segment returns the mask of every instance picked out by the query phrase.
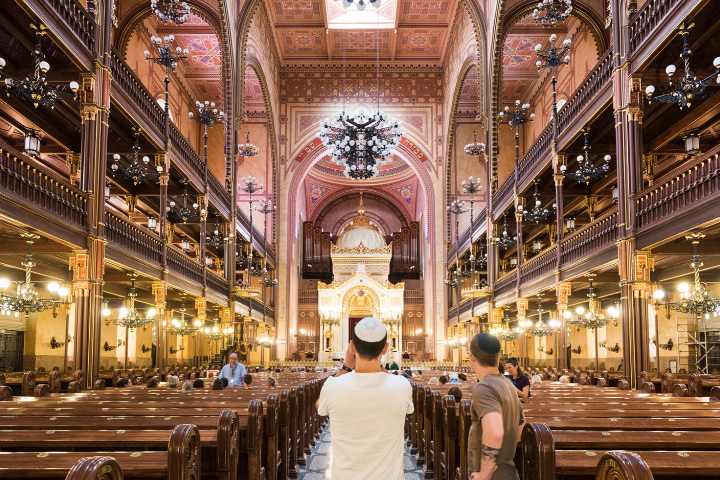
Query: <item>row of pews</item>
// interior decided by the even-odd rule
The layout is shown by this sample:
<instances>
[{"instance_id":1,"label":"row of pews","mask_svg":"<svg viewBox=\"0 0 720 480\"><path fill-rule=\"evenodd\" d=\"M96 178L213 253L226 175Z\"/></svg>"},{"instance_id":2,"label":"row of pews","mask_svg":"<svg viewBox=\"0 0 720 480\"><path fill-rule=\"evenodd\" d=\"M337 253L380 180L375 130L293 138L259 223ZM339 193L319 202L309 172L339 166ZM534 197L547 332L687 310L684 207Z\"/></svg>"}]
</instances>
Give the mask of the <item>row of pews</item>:
<instances>
[{"instance_id":1,"label":"row of pews","mask_svg":"<svg viewBox=\"0 0 720 480\"><path fill-rule=\"evenodd\" d=\"M694 397L627 389L627 381L621 377L616 388L609 388L604 376L593 378L594 372L566 372L577 379L577 383L563 384L548 380L531 387L531 398L523 400L526 422L516 454L515 462L522 479L552 480L561 479L634 479L661 478L707 479L720 477L720 387L713 387L711 396ZM432 385L428 383L432 375L424 373L411 379L415 412L407 418L406 429L409 447L418 465L422 465L425 478L440 480L468 479L467 446L472 410L472 388L476 381L475 375L469 375L468 382L458 385ZM458 402L447 393L452 386L460 387L463 399ZM534 372L554 377L556 372Z\"/></svg>"},{"instance_id":2,"label":"row of pews","mask_svg":"<svg viewBox=\"0 0 720 480\"><path fill-rule=\"evenodd\" d=\"M315 403L327 374L308 373L274 373L280 387L266 387L267 374L257 373L251 389L231 388L212 390L212 379L204 379L205 387L187 392L161 384L157 389L138 386L48 394L40 397L13 396L0 403L0 479L33 478L166 478L172 480L197 480L203 478L263 480L287 480L299 476L299 466L306 464L325 421L317 415Z\"/></svg>"}]
</instances>

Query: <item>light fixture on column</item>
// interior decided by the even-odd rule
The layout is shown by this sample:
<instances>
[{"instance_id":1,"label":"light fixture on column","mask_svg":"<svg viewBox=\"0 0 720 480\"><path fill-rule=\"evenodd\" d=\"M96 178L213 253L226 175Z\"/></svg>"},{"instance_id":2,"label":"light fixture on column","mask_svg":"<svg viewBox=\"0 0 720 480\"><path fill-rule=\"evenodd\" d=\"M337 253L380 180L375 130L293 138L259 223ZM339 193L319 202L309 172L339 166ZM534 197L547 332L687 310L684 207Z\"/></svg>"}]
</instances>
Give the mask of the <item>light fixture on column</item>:
<instances>
[{"instance_id":1,"label":"light fixture on column","mask_svg":"<svg viewBox=\"0 0 720 480\"><path fill-rule=\"evenodd\" d=\"M57 315L57 307L68 303L66 298L69 293L68 289L53 282L48 284L47 287L51 294L51 298L41 298L35 289L35 285L30 280L32 267L36 266L32 258L32 245L34 241L40 238L37 234L29 233L22 233L21 237L25 238L28 247L25 261L21 263L25 268L25 278L24 282L17 282L16 295L10 295L5 293L6 289L10 286L10 281L4 278L0 279L0 304L3 310L9 312L11 311L16 312L16 317L21 312L25 313L26 318L32 313L45 311L52 308L53 310L53 317Z\"/></svg>"},{"instance_id":2,"label":"light fixture on column","mask_svg":"<svg viewBox=\"0 0 720 480\"><path fill-rule=\"evenodd\" d=\"M472 244L469 261L471 268L468 277L473 277L472 286L461 290L461 296L468 298L482 298L490 295L490 290L485 281L480 281L475 274L475 269L477 265L474 255ZM470 236L472 239L472 233L474 229L474 195L480 193L482 188L478 179L474 179L472 175L466 180L462 180L463 193L470 194L471 199L470 204Z\"/></svg>"},{"instance_id":3,"label":"light fixture on column","mask_svg":"<svg viewBox=\"0 0 720 480\"><path fill-rule=\"evenodd\" d=\"M532 209L528 210L523 210L521 205L517 207L522 211L525 220L530 221L537 222L546 219L552 215L552 211L543 208L542 203L539 198L539 192L538 187L539 181L535 179L534 205Z\"/></svg>"},{"instance_id":4,"label":"light fixture on column","mask_svg":"<svg viewBox=\"0 0 720 480\"><path fill-rule=\"evenodd\" d=\"M148 172L146 168L150 161L149 156L142 156L142 165L139 160L139 153L140 149L139 140L141 128L134 126L132 128L134 138L133 151L133 159L130 165L126 166L120 164L121 157L118 153L113 155L113 163L111 167L113 179L118 171L120 177L136 186L140 184L145 180L155 178L159 176L162 170L161 166L157 166L157 172Z\"/></svg>"},{"instance_id":5,"label":"light fixture on column","mask_svg":"<svg viewBox=\"0 0 720 480\"><path fill-rule=\"evenodd\" d=\"M690 108L693 102L699 101L705 98L709 95L707 88L710 84L714 76L718 75L718 83L720 83L720 56L714 59L713 64L715 68L715 72L703 79L698 79L690 69L690 60L692 56L688 41L688 37L690 32L694 26L694 24L681 23L677 30L677 34L682 36L683 40L683 50L679 57L684 61L685 72L680 81L674 85L672 77L676 71L675 65L671 64L666 67L666 73L668 76L670 86L675 88L671 92L654 97L655 87L649 84L645 91L650 104L653 98L665 103L677 104L681 109L686 106Z\"/></svg>"},{"instance_id":6,"label":"light fixture on column","mask_svg":"<svg viewBox=\"0 0 720 480\"><path fill-rule=\"evenodd\" d=\"M536 239L537 240L534 240L532 245L532 249L534 253L539 253L542 249L542 244L540 240Z\"/></svg>"},{"instance_id":7,"label":"light fixture on column","mask_svg":"<svg viewBox=\"0 0 720 480\"><path fill-rule=\"evenodd\" d=\"M155 230L156 232L157 224L157 220L155 217L151 216L149 216L147 221L148 229L154 232Z\"/></svg>"},{"instance_id":8,"label":"light fixture on column","mask_svg":"<svg viewBox=\"0 0 720 480\"><path fill-rule=\"evenodd\" d=\"M487 254L485 251L485 247L483 241L481 237L479 248L479 253L476 257L475 262L475 267L478 268L483 269L487 267Z\"/></svg>"},{"instance_id":9,"label":"light fixture on column","mask_svg":"<svg viewBox=\"0 0 720 480\"><path fill-rule=\"evenodd\" d=\"M211 267L213 266L214 262L214 260L212 256L207 256L205 259L206 266Z\"/></svg>"},{"instance_id":10,"label":"light fixture on column","mask_svg":"<svg viewBox=\"0 0 720 480\"><path fill-rule=\"evenodd\" d=\"M571 217L566 219L566 228L568 232L574 232L576 228L576 219Z\"/></svg>"},{"instance_id":11,"label":"light fixture on column","mask_svg":"<svg viewBox=\"0 0 720 480\"><path fill-rule=\"evenodd\" d=\"M33 70L21 81L2 72L7 62L0 57L0 77L4 77L4 84L8 96L13 95L19 99L32 104L36 107L40 105L54 107L56 101L63 95L71 96L76 100L79 84L72 80L68 85L72 93L64 91L65 87L47 85L46 75L50 68L49 63L44 60L44 54L42 50L42 37L48 33L47 27L40 23L30 25L37 37L37 42L31 54L33 58Z\"/></svg>"},{"instance_id":12,"label":"light fixture on column","mask_svg":"<svg viewBox=\"0 0 720 480\"><path fill-rule=\"evenodd\" d=\"M254 232L253 223L253 202L252 195L257 192L263 189L263 184L258 185L256 177L242 177L241 181L243 186L239 186L239 190L248 194L250 207L249 214L249 230L250 234L249 247L249 252L245 263L246 269L245 282L234 289L234 294L239 297L247 298L251 299L260 296L261 293L259 288L252 285L251 278L251 273L254 269L253 260L253 236ZM252 309L252 302L249 308ZM253 315L250 312L249 316Z\"/></svg>"},{"instance_id":13,"label":"light fixture on column","mask_svg":"<svg viewBox=\"0 0 720 480\"><path fill-rule=\"evenodd\" d=\"M204 165L207 166L208 157L207 152L208 130L215 122L224 120L225 115L223 111L219 111L214 107L216 106L214 102L205 101L205 102L196 101L196 106L198 110L199 114L196 118L195 114L191 111L189 113L189 117L204 126L204 133L203 137L204 141Z\"/></svg>"},{"instance_id":14,"label":"light fixture on column","mask_svg":"<svg viewBox=\"0 0 720 480\"><path fill-rule=\"evenodd\" d=\"M190 9L187 3L183 1L181 2L177 0L151 0L151 8L155 13L157 17L161 22L166 23L173 22L176 26L184 23L189 19Z\"/></svg>"},{"instance_id":15,"label":"light fixture on column","mask_svg":"<svg viewBox=\"0 0 720 480\"><path fill-rule=\"evenodd\" d=\"M541 23L545 26L554 26L559 23L564 22L570 15L573 9L571 0L558 0L557 2L554 0L542 0L533 11L532 15L535 22L537 23ZM541 12L545 15L540 16Z\"/></svg>"},{"instance_id":16,"label":"light fixture on column","mask_svg":"<svg viewBox=\"0 0 720 480\"><path fill-rule=\"evenodd\" d=\"M685 148L686 154L690 156L695 155L701 152L700 147L700 135L697 133L690 133L684 137Z\"/></svg>"},{"instance_id":17,"label":"light fixture on column","mask_svg":"<svg viewBox=\"0 0 720 480\"><path fill-rule=\"evenodd\" d=\"M184 187L182 198L182 207L178 207L173 199L170 202L170 206L166 208L167 218L168 222L175 224L180 223L186 223L189 221L195 221L200 219L200 217L206 213L205 209L199 209L199 205L196 201L192 205L192 209L188 208L189 196L188 191L189 181L186 177L180 180L180 182Z\"/></svg>"},{"instance_id":18,"label":"light fixture on column","mask_svg":"<svg viewBox=\"0 0 720 480\"><path fill-rule=\"evenodd\" d=\"M189 325L185 318L186 307L185 306L185 295L181 293L182 302L180 311L181 313L181 320L173 319L171 321L171 327L168 328L168 332L172 335L181 336L186 336L196 332L199 329Z\"/></svg>"},{"instance_id":19,"label":"light fixture on column","mask_svg":"<svg viewBox=\"0 0 720 480\"><path fill-rule=\"evenodd\" d=\"M39 134L33 128L30 132L26 132L24 140L24 153L30 156L34 157L40 154L41 148L41 139Z\"/></svg>"},{"instance_id":20,"label":"light fixture on column","mask_svg":"<svg viewBox=\"0 0 720 480\"><path fill-rule=\"evenodd\" d=\"M544 52L541 44L536 44L535 51L539 59L536 63L538 71L544 68L550 68L552 72L552 76L551 81L553 93L553 117L556 117L557 113L556 84L557 82L556 75L556 68L561 65L569 65L570 57L567 53L571 47L571 39L564 39L562 47L555 47L554 43L557 38L556 34L550 35L550 48Z\"/></svg>"},{"instance_id":21,"label":"light fixture on column","mask_svg":"<svg viewBox=\"0 0 720 480\"><path fill-rule=\"evenodd\" d=\"M373 6L375 9L379 8L381 4L381 0L338 0L345 9L349 9L353 5L355 5L358 11L363 11L369 5Z\"/></svg>"},{"instance_id":22,"label":"light fixture on column","mask_svg":"<svg viewBox=\"0 0 720 480\"><path fill-rule=\"evenodd\" d=\"M589 155L591 147L589 143L589 127L584 127L582 131L584 135L584 144L583 148L584 154L577 156L578 168L575 172L566 172L567 166L563 165L559 168L565 177L576 180L580 183L584 183L587 185L592 181L597 180L607 175L609 168L609 161L613 158L609 155L604 155L603 162L600 166L595 166Z\"/></svg>"},{"instance_id":23,"label":"light fixture on column","mask_svg":"<svg viewBox=\"0 0 720 480\"><path fill-rule=\"evenodd\" d=\"M693 261L690 265L694 273L694 281L690 286L686 283L682 283L677 286L680 293L680 300L677 302L672 302L658 303L658 305L666 305L671 309L683 313L695 314L697 316L704 315L715 314L720 312L720 300L711 296L707 289L707 284L700 281L700 269L703 265L699 258L698 247L700 239L705 237L704 233L697 232L686 236L685 238L692 241L694 250Z\"/></svg>"},{"instance_id":24,"label":"light fixture on column","mask_svg":"<svg viewBox=\"0 0 720 480\"><path fill-rule=\"evenodd\" d=\"M146 59L164 67L165 99L165 114L169 115L169 73L176 68L178 61L187 57L189 51L186 49L182 50L180 46L173 50L172 45L175 39L174 35L168 35L163 38L151 36L151 42L153 46L157 51L158 57L151 57L148 49L144 53Z\"/></svg>"},{"instance_id":25,"label":"light fixture on column","mask_svg":"<svg viewBox=\"0 0 720 480\"><path fill-rule=\"evenodd\" d=\"M589 281L588 295L589 299L589 307L586 312L581 306L576 310L578 317L577 325L582 328L595 330L596 329L605 327L609 322L605 315L598 311L596 301L596 295L593 286L593 278L597 275L593 273L589 273L585 275Z\"/></svg>"},{"instance_id":26,"label":"light fixture on column","mask_svg":"<svg viewBox=\"0 0 720 480\"><path fill-rule=\"evenodd\" d=\"M506 120L509 125L515 128L515 164L517 169L519 162L519 127L523 124L534 121L535 113L525 116L530 107L529 103L521 105L520 100L516 100L515 104L516 106L515 110L510 111L510 107L506 106L503 111L499 112L499 116L502 120Z\"/></svg>"},{"instance_id":27,"label":"light fixture on column","mask_svg":"<svg viewBox=\"0 0 720 480\"><path fill-rule=\"evenodd\" d=\"M271 271L267 268L267 264L265 260L265 262L262 271L261 270L263 278L262 282L265 287L272 287L277 286L278 282L277 278L274 278Z\"/></svg>"},{"instance_id":28,"label":"light fixture on column","mask_svg":"<svg viewBox=\"0 0 720 480\"><path fill-rule=\"evenodd\" d=\"M216 248L224 245L228 238L223 236L220 232L219 213L216 217L215 228L211 235L206 235L206 244Z\"/></svg>"},{"instance_id":29,"label":"light fixture on column","mask_svg":"<svg viewBox=\"0 0 720 480\"><path fill-rule=\"evenodd\" d=\"M517 236L510 236L507 231L507 214L505 214L504 217L503 230L502 235L495 238L495 243L502 248L507 248L515 245L517 240Z\"/></svg>"},{"instance_id":30,"label":"light fixture on column","mask_svg":"<svg viewBox=\"0 0 720 480\"><path fill-rule=\"evenodd\" d=\"M343 111L331 118L326 118L320 125L320 131L316 134L322 141L324 146L330 150L332 163L345 166L343 173L348 179L363 180L376 177L379 173L378 166L391 162L391 158L400 142L403 135L402 122L395 119L389 119L387 114L379 112L373 116L367 116L361 109L355 117L350 117Z\"/></svg>"},{"instance_id":31,"label":"light fixture on column","mask_svg":"<svg viewBox=\"0 0 720 480\"><path fill-rule=\"evenodd\" d=\"M246 133L246 143L242 143L238 144L238 153L246 157L251 157L257 155L259 152L259 148L255 145L250 142L249 137L249 130Z\"/></svg>"},{"instance_id":32,"label":"light fixture on column","mask_svg":"<svg viewBox=\"0 0 720 480\"><path fill-rule=\"evenodd\" d=\"M135 273L130 273L131 285L130 292L128 295L130 302L130 308L121 308L117 319L106 319L106 324L113 323L120 326L129 328L131 331L144 326L153 322L153 318L156 313L156 309L150 309L143 319L140 313L135 307L135 301L136 295L135 282L138 275ZM107 308L103 311L104 316L109 316L110 312Z\"/></svg>"},{"instance_id":33,"label":"light fixture on column","mask_svg":"<svg viewBox=\"0 0 720 480\"><path fill-rule=\"evenodd\" d=\"M182 251L187 253L188 252L190 251L190 243L188 238L187 237L183 237L181 241L181 247Z\"/></svg>"},{"instance_id":34,"label":"light fixture on column","mask_svg":"<svg viewBox=\"0 0 720 480\"><path fill-rule=\"evenodd\" d=\"M617 203L619 198L619 192L618 187L617 185L613 185L611 189L611 191L612 199L613 203Z\"/></svg>"},{"instance_id":35,"label":"light fixture on column","mask_svg":"<svg viewBox=\"0 0 720 480\"><path fill-rule=\"evenodd\" d=\"M476 135L476 130L473 133L473 142L465 146L464 149L465 154L472 156L478 156L484 153L486 148L485 143L477 142Z\"/></svg>"},{"instance_id":36,"label":"light fixture on column","mask_svg":"<svg viewBox=\"0 0 720 480\"><path fill-rule=\"evenodd\" d=\"M458 254L460 249L459 240L459 216L469 211L463 209L465 202L463 201L454 200L447 208L450 215L455 215L456 221L456 235L455 262L454 269L452 270L449 278L445 280L445 283L452 288L454 288L458 286L460 282L459 277L466 278L460 271L460 266Z\"/></svg>"}]
</instances>

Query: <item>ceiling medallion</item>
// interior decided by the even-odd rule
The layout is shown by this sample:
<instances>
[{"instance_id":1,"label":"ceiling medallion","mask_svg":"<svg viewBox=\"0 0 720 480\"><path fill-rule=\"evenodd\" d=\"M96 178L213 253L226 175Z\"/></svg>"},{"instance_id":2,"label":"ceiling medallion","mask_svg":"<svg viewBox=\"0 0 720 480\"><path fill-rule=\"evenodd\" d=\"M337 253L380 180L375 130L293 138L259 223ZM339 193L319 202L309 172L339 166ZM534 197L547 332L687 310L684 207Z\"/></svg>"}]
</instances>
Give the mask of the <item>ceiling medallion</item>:
<instances>
[{"instance_id":1,"label":"ceiling medallion","mask_svg":"<svg viewBox=\"0 0 720 480\"><path fill-rule=\"evenodd\" d=\"M373 116L366 116L362 109L355 117L349 117L344 111L331 118L326 118L320 125L320 130L317 135L332 154L331 162L345 167L343 173L345 177L356 180L364 180L374 178L379 174L378 165L384 165L391 162L391 158L403 135L402 122L395 119L389 119L387 114L380 112Z\"/></svg>"}]
</instances>

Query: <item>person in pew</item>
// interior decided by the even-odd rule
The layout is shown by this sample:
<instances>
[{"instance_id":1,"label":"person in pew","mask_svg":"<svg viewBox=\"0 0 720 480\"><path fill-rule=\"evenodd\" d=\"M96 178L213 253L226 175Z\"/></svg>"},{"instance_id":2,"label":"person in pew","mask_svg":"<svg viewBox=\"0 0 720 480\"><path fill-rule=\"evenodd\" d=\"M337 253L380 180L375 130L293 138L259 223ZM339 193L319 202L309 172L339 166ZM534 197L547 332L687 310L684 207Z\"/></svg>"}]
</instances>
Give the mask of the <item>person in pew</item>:
<instances>
[{"instance_id":1,"label":"person in pew","mask_svg":"<svg viewBox=\"0 0 720 480\"><path fill-rule=\"evenodd\" d=\"M179 378L176 376L169 376L167 379L167 384L168 388L177 388L179 383Z\"/></svg>"},{"instance_id":2,"label":"person in pew","mask_svg":"<svg viewBox=\"0 0 720 480\"><path fill-rule=\"evenodd\" d=\"M132 385L132 380L131 380L127 377L123 377L118 380L118 381L116 385L118 388L131 387Z\"/></svg>"},{"instance_id":3,"label":"person in pew","mask_svg":"<svg viewBox=\"0 0 720 480\"><path fill-rule=\"evenodd\" d=\"M230 354L230 363L224 366L219 374L219 378L227 378L229 382L229 387L244 387L243 377L247 372L245 366L239 363L238 362L238 354L234 352Z\"/></svg>"},{"instance_id":4,"label":"person in pew","mask_svg":"<svg viewBox=\"0 0 720 480\"><path fill-rule=\"evenodd\" d=\"M182 389L183 392L191 392L193 388L193 382L188 381L183 384Z\"/></svg>"},{"instance_id":5,"label":"person in pew","mask_svg":"<svg viewBox=\"0 0 720 480\"><path fill-rule=\"evenodd\" d=\"M517 363L517 359L513 357L508 360L505 365L505 369L508 374L508 378L512 381L515 386L517 393L520 398L525 399L530 397L530 381L521 371Z\"/></svg>"},{"instance_id":6,"label":"person in pew","mask_svg":"<svg viewBox=\"0 0 720 480\"><path fill-rule=\"evenodd\" d=\"M620 359L618 368L617 370L618 372L623 371L623 359Z\"/></svg>"},{"instance_id":7,"label":"person in pew","mask_svg":"<svg viewBox=\"0 0 720 480\"><path fill-rule=\"evenodd\" d=\"M444 375L443 375L438 378L440 384L443 385L447 384L448 380L448 378Z\"/></svg>"},{"instance_id":8,"label":"person in pew","mask_svg":"<svg viewBox=\"0 0 720 480\"><path fill-rule=\"evenodd\" d=\"M437 377L432 377L428 382L429 385L439 385L440 382L439 381Z\"/></svg>"},{"instance_id":9,"label":"person in pew","mask_svg":"<svg viewBox=\"0 0 720 480\"><path fill-rule=\"evenodd\" d=\"M460 388L455 386L449 389L448 394L449 395L454 397L456 404L459 404L463 397L463 396L462 392Z\"/></svg>"},{"instance_id":10,"label":"person in pew","mask_svg":"<svg viewBox=\"0 0 720 480\"><path fill-rule=\"evenodd\" d=\"M570 378L567 376L561 376L559 379L559 383L564 384L569 384L570 382Z\"/></svg>"},{"instance_id":11,"label":"person in pew","mask_svg":"<svg viewBox=\"0 0 720 480\"><path fill-rule=\"evenodd\" d=\"M220 379L216 379L213 381L212 390L223 390L224 386L223 381Z\"/></svg>"},{"instance_id":12,"label":"person in pew","mask_svg":"<svg viewBox=\"0 0 720 480\"><path fill-rule=\"evenodd\" d=\"M451 374L449 377L449 381L446 383L449 385L456 385L461 383L458 381L458 377L459 378L457 374Z\"/></svg>"},{"instance_id":13,"label":"person in pew","mask_svg":"<svg viewBox=\"0 0 720 480\"><path fill-rule=\"evenodd\" d=\"M203 380L198 378L193 383L193 388L204 388L204 384Z\"/></svg>"},{"instance_id":14,"label":"person in pew","mask_svg":"<svg viewBox=\"0 0 720 480\"><path fill-rule=\"evenodd\" d=\"M243 377L244 388L247 389L248 389L255 388L250 386L250 385L252 382L253 378L251 374L245 374Z\"/></svg>"},{"instance_id":15,"label":"person in pew","mask_svg":"<svg viewBox=\"0 0 720 480\"><path fill-rule=\"evenodd\" d=\"M277 381L275 377L271 376L270 375L267 379L267 383L268 387L273 388L275 388L277 385Z\"/></svg>"},{"instance_id":16,"label":"person in pew","mask_svg":"<svg viewBox=\"0 0 720 480\"><path fill-rule=\"evenodd\" d=\"M392 370L399 370L399 366L398 365L394 360L392 364L391 364L389 369Z\"/></svg>"},{"instance_id":17,"label":"person in pew","mask_svg":"<svg viewBox=\"0 0 720 480\"><path fill-rule=\"evenodd\" d=\"M460 373L459 375L458 373L458 378L462 383L466 383L468 380L467 375L464 373Z\"/></svg>"},{"instance_id":18,"label":"person in pew","mask_svg":"<svg viewBox=\"0 0 720 480\"><path fill-rule=\"evenodd\" d=\"M411 385L404 378L387 375L381 367L381 356L388 351L387 330L380 320L368 316L358 322L354 329L345 357L345 363L336 376L328 378L322 387L317 405L319 416L329 416L331 430L333 458L331 476L332 480L363 480L367 479L404 480L403 463L404 445L404 431L406 416L414 411Z\"/></svg>"},{"instance_id":19,"label":"person in pew","mask_svg":"<svg viewBox=\"0 0 720 480\"><path fill-rule=\"evenodd\" d=\"M159 382L158 381L156 378L151 378L147 381L146 386L146 388L154 388L158 387Z\"/></svg>"},{"instance_id":20,"label":"person in pew","mask_svg":"<svg viewBox=\"0 0 720 480\"><path fill-rule=\"evenodd\" d=\"M488 333L482 333L475 336L470 343L470 365L480 381L474 386L473 392L471 416L472 422L469 433L468 446L469 470L471 474L471 480L520 480L513 461L525 421L522 406L515 389L497 370L501 347L500 340Z\"/></svg>"},{"instance_id":21,"label":"person in pew","mask_svg":"<svg viewBox=\"0 0 720 480\"><path fill-rule=\"evenodd\" d=\"M536 374L532 376L531 384L533 385L538 384L542 384L542 380L540 376Z\"/></svg>"}]
</instances>

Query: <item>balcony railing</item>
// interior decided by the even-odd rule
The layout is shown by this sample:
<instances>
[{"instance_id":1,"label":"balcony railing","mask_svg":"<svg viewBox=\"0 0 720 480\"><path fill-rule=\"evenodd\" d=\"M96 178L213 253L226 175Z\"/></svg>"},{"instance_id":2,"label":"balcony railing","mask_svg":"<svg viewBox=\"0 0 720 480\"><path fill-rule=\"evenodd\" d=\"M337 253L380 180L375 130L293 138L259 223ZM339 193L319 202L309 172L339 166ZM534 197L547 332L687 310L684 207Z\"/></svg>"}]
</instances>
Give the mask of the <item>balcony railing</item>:
<instances>
[{"instance_id":1,"label":"balcony railing","mask_svg":"<svg viewBox=\"0 0 720 480\"><path fill-rule=\"evenodd\" d=\"M198 285L202 285L202 266L196 261L189 258L175 247L171 245L168 245L167 250L167 262L169 270L178 274L194 282Z\"/></svg>"},{"instance_id":2,"label":"balcony railing","mask_svg":"<svg viewBox=\"0 0 720 480\"><path fill-rule=\"evenodd\" d=\"M208 267L206 270L206 280L208 289L227 296L228 294L228 281L222 276L210 269Z\"/></svg>"},{"instance_id":3,"label":"balcony railing","mask_svg":"<svg viewBox=\"0 0 720 480\"><path fill-rule=\"evenodd\" d=\"M562 240L561 245L561 265L566 265L572 263L598 251L598 250L615 244L618 238L618 221L617 206L611 211L575 232L570 236Z\"/></svg>"},{"instance_id":4,"label":"balcony railing","mask_svg":"<svg viewBox=\"0 0 720 480\"><path fill-rule=\"evenodd\" d=\"M0 190L8 196L16 200L20 203L33 205L41 210L45 215L66 221L76 226L85 228L87 216L86 195L79 190L72 186L65 180L40 165L33 165L18 158L20 153L6 145L0 145Z\"/></svg>"},{"instance_id":5,"label":"balcony railing","mask_svg":"<svg viewBox=\"0 0 720 480\"><path fill-rule=\"evenodd\" d=\"M645 40L668 16L673 14L674 8L688 0L648 0L630 22L629 29L629 49L630 53L635 52Z\"/></svg>"},{"instance_id":6,"label":"balcony railing","mask_svg":"<svg viewBox=\"0 0 720 480\"><path fill-rule=\"evenodd\" d=\"M685 210L696 207L710 196L716 197L720 188L720 160L718 156L720 145L716 145L708 152L694 160L688 165L684 165L664 176L652 186L642 192L636 201L636 228L641 229L652 224L656 225L665 219Z\"/></svg>"},{"instance_id":7,"label":"balcony railing","mask_svg":"<svg viewBox=\"0 0 720 480\"><path fill-rule=\"evenodd\" d=\"M448 315L448 319L455 317L459 315L459 306L457 305L455 305L449 309Z\"/></svg>"},{"instance_id":8,"label":"balcony railing","mask_svg":"<svg viewBox=\"0 0 720 480\"><path fill-rule=\"evenodd\" d=\"M553 140L553 132L552 123L550 123L542 132L536 141L520 162L518 169L518 185L522 184L526 176L543 160L550 151Z\"/></svg>"},{"instance_id":9,"label":"balcony railing","mask_svg":"<svg viewBox=\"0 0 720 480\"><path fill-rule=\"evenodd\" d=\"M461 316L471 310L471 306L473 302L472 302L467 298L462 300L460 304L459 303L458 315Z\"/></svg>"},{"instance_id":10,"label":"balcony railing","mask_svg":"<svg viewBox=\"0 0 720 480\"><path fill-rule=\"evenodd\" d=\"M158 264L162 264L162 245L159 239L155 234L141 226L121 218L118 214L106 211L105 218L105 231L108 242L119 246L130 252L132 256L136 256L144 260Z\"/></svg>"},{"instance_id":11,"label":"balcony railing","mask_svg":"<svg viewBox=\"0 0 720 480\"><path fill-rule=\"evenodd\" d=\"M598 92L611 82L612 78L613 64L613 50L611 46L600 59L597 64L558 113L558 136L570 125L573 124L585 107L595 99Z\"/></svg>"},{"instance_id":12,"label":"balcony railing","mask_svg":"<svg viewBox=\"0 0 720 480\"><path fill-rule=\"evenodd\" d=\"M494 289L494 293L496 297L503 294L515 289L517 280L517 274L515 268L501 277L495 282Z\"/></svg>"},{"instance_id":13,"label":"balcony railing","mask_svg":"<svg viewBox=\"0 0 720 480\"><path fill-rule=\"evenodd\" d=\"M520 268L520 283L523 284L545 276L555 271L557 267L557 252L555 247L552 247L533 258L523 263Z\"/></svg>"},{"instance_id":14,"label":"balcony railing","mask_svg":"<svg viewBox=\"0 0 720 480\"><path fill-rule=\"evenodd\" d=\"M196 153L194 149L182 134L174 123L170 123L169 137L173 152L177 153L179 157L183 160L184 164L191 168L200 179L203 179L204 167L204 163L202 158Z\"/></svg>"},{"instance_id":15,"label":"balcony railing","mask_svg":"<svg viewBox=\"0 0 720 480\"><path fill-rule=\"evenodd\" d=\"M512 197L514 192L515 178L515 172L513 171L503 183L497 190L494 195L493 202L493 206L502 206ZM495 209L495 213L499 213L496 207Z\"/></svg>"},{"instance_id":16,"label":"balcony railing","mask_svg":"<svg viewBox=\"0 0 720 480\"><path fill-rule=\"evenodd\" d=\"M94 53L94 30L96 27L95 21L87 11L80 4L77 0L45 0L51 11L55 13L86 47L89 53Z\"/></svg>"}]
</instances>

